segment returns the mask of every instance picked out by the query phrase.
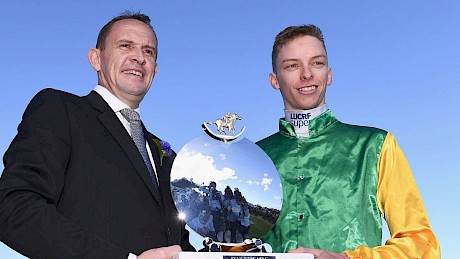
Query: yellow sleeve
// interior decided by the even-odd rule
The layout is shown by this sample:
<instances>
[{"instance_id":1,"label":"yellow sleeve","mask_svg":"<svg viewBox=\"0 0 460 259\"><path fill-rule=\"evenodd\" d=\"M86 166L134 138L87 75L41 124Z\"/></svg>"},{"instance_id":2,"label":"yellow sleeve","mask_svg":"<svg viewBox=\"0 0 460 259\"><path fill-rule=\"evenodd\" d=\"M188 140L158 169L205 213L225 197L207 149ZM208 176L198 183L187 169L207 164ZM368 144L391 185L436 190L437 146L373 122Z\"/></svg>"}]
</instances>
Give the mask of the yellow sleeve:
<instances>
[{"instance_id":1,"label":"yellow sleeve","mask_svg":"<svg viewBox=\"0 0 460 259\"><path fill-rule=\"evenodd\" d=\"M359 246L356 250L343 252L351 258L426 258L433 259L440 258L440 247L436 237L431 229L425 207L405 155L397 144L395 138L392 134L388 133L383 145L378 166L379 178L377 196L380 211L387 222L390 232L391 238L386 241L385 245L372 248L364 246Z\"/></svg>"}]
</instances>

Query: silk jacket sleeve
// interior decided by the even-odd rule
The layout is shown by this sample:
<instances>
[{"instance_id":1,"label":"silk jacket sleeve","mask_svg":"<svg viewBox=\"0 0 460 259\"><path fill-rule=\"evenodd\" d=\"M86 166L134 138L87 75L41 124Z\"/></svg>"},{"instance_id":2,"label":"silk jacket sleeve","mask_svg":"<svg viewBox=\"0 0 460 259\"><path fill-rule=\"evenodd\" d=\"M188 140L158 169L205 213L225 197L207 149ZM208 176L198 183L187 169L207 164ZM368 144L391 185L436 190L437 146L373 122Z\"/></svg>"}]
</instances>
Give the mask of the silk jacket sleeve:
<instances>
[{"instance_id":1,"label":"silk jacket sleeve","mask_svg":"<svg viewBox=\"0 0 460 259\"><path fill-rule=\"evenodd\" d=\"M420 194L408 163L402 151L398 145L393 135L389 133L386 138L383 144L378 166L379 178L377 196L380 211L387 222L392 237L386 241L385 245L372 248L364 246L360 246L354 251L344 251L351 258L440 258L440 247L437 239L431 229L426 211Z\"/></svg>"}]
</instances>

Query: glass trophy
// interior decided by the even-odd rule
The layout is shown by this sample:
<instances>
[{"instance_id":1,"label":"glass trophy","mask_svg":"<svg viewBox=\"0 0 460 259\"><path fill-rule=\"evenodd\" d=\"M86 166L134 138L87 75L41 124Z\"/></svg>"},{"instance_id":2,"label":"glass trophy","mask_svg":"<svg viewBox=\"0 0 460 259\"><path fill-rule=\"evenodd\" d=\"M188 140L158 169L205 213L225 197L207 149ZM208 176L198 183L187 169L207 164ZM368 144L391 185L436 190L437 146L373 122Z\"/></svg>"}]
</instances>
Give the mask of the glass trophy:
<instances>
[{"instance_id":1,"label":"glass trophy","mask_svg":"<svg viewBox=\"0 0 460 259\"><path fill-rule=\"evenodd\" d=\"M245 138L239 138L245 130L245 126L237 131L236 123L242 119L237 114L228 112L223 117L211 122L202 123L204 133L185 144L176 156L171 173L171 188L172 196L180 216L194 232L203 237L203 245L202 249L195 247L201 252L182 252L176 255L175 259L202 258L252 258L277 259L291 258L314 259L312 254L279 254L271 253L271 245L262 242L261 238L270 231L278 218L282 203L282 188L278 173L270 158L254 143Z\"/></svg>"}]
</instances>

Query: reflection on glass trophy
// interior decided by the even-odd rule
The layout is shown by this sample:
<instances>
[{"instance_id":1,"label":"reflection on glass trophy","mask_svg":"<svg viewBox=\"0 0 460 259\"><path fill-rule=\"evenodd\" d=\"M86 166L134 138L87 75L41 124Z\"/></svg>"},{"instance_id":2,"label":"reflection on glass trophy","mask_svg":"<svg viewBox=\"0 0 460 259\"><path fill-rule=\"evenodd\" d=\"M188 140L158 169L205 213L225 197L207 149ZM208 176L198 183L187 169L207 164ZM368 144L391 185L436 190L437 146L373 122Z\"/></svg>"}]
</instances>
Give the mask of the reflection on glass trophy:
<instances>
[{"instance_id":1,"label":"reflection on glass trophy","mask_svg":"<svg viewBox=\"0 0 460 259\"><path fill-rule=\"evenodd\" d=\"M171 173L171 189L173 198L181 217L191 229L203 237L203 247L200 251L214 253L198 253L182 252L175 258L225 258L236 253L239 258L252 258L259 254L263 254L263 258L286 258L287 254L271 254L271 245L262 243L261 238L270 231L278 218L282 203L282 188L278 173L270 158L255 144L245 138L237 139L244 132L245 127L239 130L235 127L236 122L242 119L237 114L228 112L220 119L202 124L205 133L186 143L176 156ZM292 255L288 258L313 258L313 256L301 254L296 257ZM211 130L215 127L216 131Z\"/></svg>"}]
</instances>

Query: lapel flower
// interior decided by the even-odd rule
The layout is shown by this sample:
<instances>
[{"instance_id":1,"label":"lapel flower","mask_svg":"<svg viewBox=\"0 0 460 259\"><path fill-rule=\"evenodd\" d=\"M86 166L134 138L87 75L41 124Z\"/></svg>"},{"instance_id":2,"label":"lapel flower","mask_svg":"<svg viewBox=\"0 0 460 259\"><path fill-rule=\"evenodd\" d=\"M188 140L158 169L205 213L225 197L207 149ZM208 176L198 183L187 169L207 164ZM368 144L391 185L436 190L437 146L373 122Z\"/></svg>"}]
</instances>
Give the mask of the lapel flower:
<instances>
[{"instance_id":1,"label":"lapel flower","mask_svg":"<svg viewBox=\"0 0 460 259\"><path fill-rule=\"evenodd\" d=\"M160 166L162 166L163 159L166 155L168 157L172 155L172 150L170 144L166 141L161 141L158 139L154 139L155 144L156 144L160 154Z\"/></svg>"}]
</instances>

